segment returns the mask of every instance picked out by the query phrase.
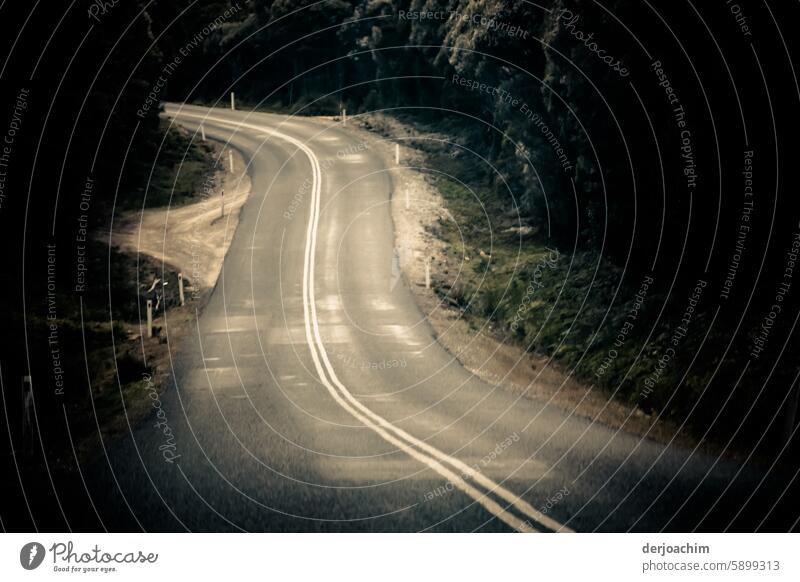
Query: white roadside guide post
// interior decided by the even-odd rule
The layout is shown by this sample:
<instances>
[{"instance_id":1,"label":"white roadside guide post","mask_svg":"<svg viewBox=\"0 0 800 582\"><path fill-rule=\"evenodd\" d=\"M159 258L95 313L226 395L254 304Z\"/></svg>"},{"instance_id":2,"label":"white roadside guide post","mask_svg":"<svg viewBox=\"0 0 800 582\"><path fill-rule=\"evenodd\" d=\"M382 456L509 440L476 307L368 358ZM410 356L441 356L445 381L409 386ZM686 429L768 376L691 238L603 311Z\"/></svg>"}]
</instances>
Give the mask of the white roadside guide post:
<instances>
[{"instance_id":1,"label":"white roadside guide post","mask_svg":"<svg viewBox=\"0 0 800 582\"><path fill-rule=\"evenodd\" d=\"M201 133L201 138L204 143L206 141L206 137L204 127L201 123L200 127Z\"/></svg>"},{"instance_id":2,"label":"white roadside guide post","mask_svg":"<svg viewBox=\"0 0 800 582\"><path fill-rule=\"evenodd\" d=\"M346 125L347 119L347 112L346 108L343 108L342 111L342 124L343 126Z\"/></svg>"},{"instance_id":3,"label":"white roadside guide post","mask_svg":"<svg viewBox=\"0 0 800 582\"><path fill-rule=\"evenodd\" d=\"M399 144L395 143L395 164L399 166L400 162L400 149ZM410 196L408 190L406 190L405 195L405 209L408 210L410 209Z\"/></svg>"},{"instance_id":4,"label":"white roadside guide post","mask_svg":"<svg viewBox=\"0 0 800 582\"><path fill-rule=\"evenodd\" d=\"M231 149L228 150L229 156L229 160L230 172L234 174L234 161L233 154Z\"/></svg>"},{"instance_id":5,"label":"white roadside guide post","mask_svg":"<svg viewBox=\"0 0 800 582\"><path fill-rule=\"evenodd\" d=\"M32 383L32 379L30 375L25 375L22 380L23 420L23 431L26 435L32 426L31 421L31 414L33 402Z\"/></svg>"},{"instance_id":6,"label":"white roadside guide post","mask_svg":"<svg viewBox=\"0 0 800 582\"><path fill-rule=\"evenodd\" d=\"M426 289L430 289L431 285L430 262L430 258L427 258L425 264L425 285Z\"/></svg>"},{"instance_id":7,"label":"white roadside guide post","mask_svg":"<svg viewBox=\"0 0 800 582\"><path fill-rule=\"evenodd\" d=\"M231 104L231 110L235 110L235 99L234 92L231 92L230 96Z\"/></svg>"},{"instance_id":8,"label":"white roadside guide post","mask_svg":"<svg viewBox=\"0 0 800 582\"><path fill-rule=\"evenodd\" d=\"M178 272L179 297L181 306L185 306L184 284L183 277L182 273Z\"/></svg>"},{"instance_id":9,"label":"white roadside guide post","mask_svg":"<svg viewBox=\"0 0 800 582\"><path fill-rule=\"evenodd\" d=\"M23 404L22 413L22 427L23 431L22 446L22 450L24 454L32 453L34 448L33 439L33 426L32 421L33 401L32 379L30 375L24 375L22 381L22 400Z\"/></svg>"},{"instance_id":10,"label":"white roadside guide post","mask_svg":"<svg viewBox=\"0 0 800 582\"><path fill-rule=\"evenodd\" d=\"M152 304L152 300L148 299L146 304L147 310L147 337L150 338L153 336L153 321Z\"/></svg>"}]
</instances>

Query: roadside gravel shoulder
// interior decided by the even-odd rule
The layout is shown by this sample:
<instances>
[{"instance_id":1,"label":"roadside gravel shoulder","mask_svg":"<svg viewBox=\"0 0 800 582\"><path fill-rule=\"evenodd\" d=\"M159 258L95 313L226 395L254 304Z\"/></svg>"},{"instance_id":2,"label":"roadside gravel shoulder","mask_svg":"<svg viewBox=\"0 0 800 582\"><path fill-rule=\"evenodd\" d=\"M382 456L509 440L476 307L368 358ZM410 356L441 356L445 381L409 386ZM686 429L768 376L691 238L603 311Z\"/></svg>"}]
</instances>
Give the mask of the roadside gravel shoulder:
<instances>
[{"instance_id":1,"label":"roadside gravel shoulder","mask_svg":"<svg viewBox=\"0 0 800 582\"><path fill-rule=\"evenodd\" d=\"M221 272L223 262L237 227L241 208L250 194L251 183L243 157L234 149L234 173L228 170L227 153L220 144L209 142L214 158L223 161L202 187L202 196L200 201L173 207L158 207L124 212L116 219L109 243L132 259L129 276L136 279L141 297L152 286L157 290L146 297L157 297L158 289L162 289L160 305L154 312L153 337L147 337L145 322L118 321L126 336L117 339L118 354L130 354L150 371L147 380L135 384L141 388L125 392L125 414L111 414L104 418L103 432L109 437L127 432L129 424L135 424L153 413L148 391L163 392L173 385L173 365L176 358L189 343L189 338L196 333L196 320L208 300ZM185 285L185 305L181 306L178 297L178 272L183 274ZM105 382L111 386L115 381L112 368ZM225 202L223 216L221 200L223 189ZM87 449L95 453L92 446L86 445Z\"/></svg>"},{"instance_id":2,"label":"roadside gravel shoulder","mask_svg":"<svg viewBox=\"0 0 800 582\"><path fill-rule=\"evenodd\" d=\"M146 255L171 266L184 274L195 296L207 292L214 287L221 271L222 264L239 221L239 213L249 194L251 186L244 158L234 149L234 173L220 167L216 169L212 178L203 185L203 196L200 201L172 208L149 208L142 211L127 212L120 217L112 234L111 243L122 251ZM212 144L215 158L222 160L220 145ZM224 190L224 216L221 208Z\"/></svg>"},{"instance_id":3,"label":"roadside gravel shoulder","mask_svg":"<svg viewBox=\"0 0 800 582\"><path fill-rule=\"evenodd\" d=\"M548 357L528 352L518 345L510 342L487 322L465 318L458 307L446 299L446 293L436 293L437 286L447 288L457 275L458 268L448 244L435 236L438 222L452 219L431 175L419 170L425 167L425 153L407 145L421 135L414 128L393 118L378 114L352 117L346 129L361 136L391 171L394 187L391 207L395 230L395 243L402 269L416 302L434 330L440 344L458 359L465 368L488 383L557 407L568 413L660 442L693 447L697 442L668 422L660 421L638 409L631 414L630 407L579 381L557 365ZM425 287L426 261L431 265L431 289ZM395 164L396 144L400 146L400 165Z\"/></svg>"}]
</instances>

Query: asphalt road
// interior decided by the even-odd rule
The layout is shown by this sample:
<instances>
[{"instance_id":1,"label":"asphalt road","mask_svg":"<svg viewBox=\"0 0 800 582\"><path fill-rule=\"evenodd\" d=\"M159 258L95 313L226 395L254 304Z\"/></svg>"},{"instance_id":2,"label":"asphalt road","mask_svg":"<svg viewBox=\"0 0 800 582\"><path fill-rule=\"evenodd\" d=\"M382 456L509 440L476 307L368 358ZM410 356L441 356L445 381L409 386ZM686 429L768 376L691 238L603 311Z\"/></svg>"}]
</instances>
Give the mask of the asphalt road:
<instances>
[{"instance_id":1,"label":"asphalt road","mask_svg":"<svg viewBox=\"0 0 800 582\"><path fill-rule=\"evenodd\" d=\"M782 486L770 481L759 488L760 470L662 445L618 432L484 383L465 370L439 345L412 298L405 280L393 285L392 172L373 151L337 123L194 107L166 110L188 129L197 129L202 118L207 136L234 146L249 160L253 190L224 264L222 277L198 320L197 333L173 360L176 382L161 399L161 414L136 427L131 436L109 449L109 457L85 472L94 505L83 515L86 529L168 531L559 531L753 530L761 521L767 529L787 529L795 517L774 507Z\"/></svg>"}]
</instances>

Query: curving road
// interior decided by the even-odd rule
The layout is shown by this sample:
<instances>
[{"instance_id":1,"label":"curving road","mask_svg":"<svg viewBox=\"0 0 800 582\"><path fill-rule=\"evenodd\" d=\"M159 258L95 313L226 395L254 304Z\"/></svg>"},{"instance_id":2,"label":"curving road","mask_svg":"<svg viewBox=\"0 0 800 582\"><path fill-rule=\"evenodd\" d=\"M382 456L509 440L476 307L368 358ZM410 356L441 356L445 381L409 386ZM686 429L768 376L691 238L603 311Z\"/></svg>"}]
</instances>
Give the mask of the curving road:
<instances>
[{"instance_id":1,"label":"curving road","mask_svg":"<svg viewBox=\"0 0 800 582\"><path fill-rule=\"evenodd\" d=\"M143 423L90 471L88 481L102 525L92 514L85 516L88 529L168 531L419 531L601 531L723 529L752 529L762 520L784 530L779 512L769 512L780 491L767 484L756 490L760 475L738 465L632 437L489 386L467 372L436 341L404 282L396 284L391 213L392 172L371 149L338 124L310 119L192 107L167 106L167 114L192 131L202 122L208 137L234 146L248 159L253 188L223 267L223 274L197 324L197 333L175 358L175 383L162 398L162 416ZM167 446L159 422L174 433L174 448Z\"/></svg>"}]
</instances>

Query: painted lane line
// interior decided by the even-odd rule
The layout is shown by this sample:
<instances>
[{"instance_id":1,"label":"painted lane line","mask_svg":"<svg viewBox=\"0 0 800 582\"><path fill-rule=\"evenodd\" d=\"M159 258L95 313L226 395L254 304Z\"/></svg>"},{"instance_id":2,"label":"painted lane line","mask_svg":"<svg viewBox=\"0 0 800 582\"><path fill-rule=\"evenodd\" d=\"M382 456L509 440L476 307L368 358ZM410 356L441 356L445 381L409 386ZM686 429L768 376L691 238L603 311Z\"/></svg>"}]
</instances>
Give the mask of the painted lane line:
<instances>
[{"instance_id":1,"label":"painted lane line","mask_svg":"<svg viewBox=\"0 0 800 582\"><path fill-rule=\"evenodd\" d=\"M303 291L305 323L307 339L317 371L323 383L339 405L382 437L445 477L497 517L512 527L524 531L535 531L525 522L512 515L485 494L478 491L467 483L462 477L445 468L439 463L391 436L387 431L392 432L409 443L420 448L462 471L462 475L470 475L492 492L498 494L528 517L537 521L543 516L512 493L460 461L451 457L396 427L360 403L337 378L322 343L316 311L313 281L314 263L311 259L314 255L319 218L321 183L321 172L319 162L313 151L301 141L293 137L263 126L203 115L182 113L179 115L214 121L237 128L246 127L256 131L267 132L294 145L307 156L313 169L312 210L309 220L305 253ZM377 422L379 427L346 403L328 380L325 368L346 399ZM322 356L321 363L314 347L314 338ZM554 527L544 524L551 529L564 528L558 524ZM312 323L314 331L313 338L310 329Z\"/></svg>"},{"instance_id":2,"label":"painted lane line","mask_svg":"<svg viewBox=\"0 0 800 582\"><path fill-rule=\"evenodd\" d=\"M506 524L520 531L535 531L526 520L520 520L487 495L492 492L525 516L553 531L568 532L572 530L540 512L512 492L456 458L449 455L397 427L365 406L353 396L337 377L323 344L316 312L314 282L316 240L319 221L321 189L321 172L318 158L306 144L293 137L260 125L205 115L178 112L175 116L197 118L239 128L246 128L266 133L292 144L304 153L310 162L313 171L311 210L306 236L303 288L304 313L306 337L315 366L321 380L335 401L350 414L389 442L440 474ZM466 475L487 489L487 493L483 493L468 483L461 475ZM446 463L460 471L460 476L441 464ZM427 455L411 446L421 448Z\"/></svg>"},{"instance_id":3,"label":"painted lane line","mask_svg":"<svg viewBox=\"0 0 800 582\"><path fill-rule=\"evenodd\" d=\"M316 309L314 282L316 243L320 210L321 174L317 157L309 147L301 143L302 148L308 157L314 169L314 186L312 190L312 204L313 214L309 222L309 230L307 234L311 236L311 247L307 246L308 256L307 266L311 283L306 285L304 272L304 289L308 287L309 299L308 304L311 311L311 319L314 329L314 335L320 354L333 382L353 405L380 425L423 450L439 460L449 464L485 487L490 491L509 503L526 516L554 531L571 531L570 529L537 510L518 496L456 458L450 456L392 424L371 410L354 397L338 378L326 352L320 332ZM313 218L313 229L311 222Z\"/></svg>"},{"instance_id":4,"label":"painted lane line","mask_svg":"<svg viewBox=\"0 0 800 582\"><path fill-rule=\"evenodd\" d=\"M341 407L393 445L398 447L411 456L434 470L462 491L485 507L491 513L516 530L526 532L536 531L522 520L507 511L493 500L467 483L463 478L445 467L437 461L421 453L393 435L389 431L396 432L396 428L357 401L339 381L327 356L321 337L316 310L314 283L316 241L320 214L321 174L318 159L311 149L302 143L304 152L308 157L313 169L312 208L307 230L303 283L304 299L304 315L307 337L315 366L328 391ZM350 401L379 422L381 426L376 425L342 398L342 394ZM341 394L334 389L320 364L321 355L328 373L341 390ZM314 348L315 339L320 353L319 355Z\"/></svg>"},{"instance_id":5,"label":"painted lane line","mask_svg":"<svg viewBox=\"0 0 800 582\"><path fill-rule=\"evenodd\" d=\"M526 532L536 531L522 520L507 511L493 500L467 483L464 479L435 460L421 453L388 431L396 432L396 428L358 402L338 380L323 345L316 312L314 281L316 241L320 214L321 182L321 172L317 156L304 144L298 144L307 156L313 170L311 212L307 229L303 281L304 316L307 338L315 366L321 379L331 395L340 406L391 444L403 450L406 454L428 466L452 483L463 492L480 503L491 513L516 530ZM376 419L380 419L382 427L377 425L342 398L342 394L354 404ZM325 368L341 391L341 395L331 384L320 362L320 354L325 363ZM319 355L314 348L315 339L320 353Z\"/></svg>"}]
</instances>

